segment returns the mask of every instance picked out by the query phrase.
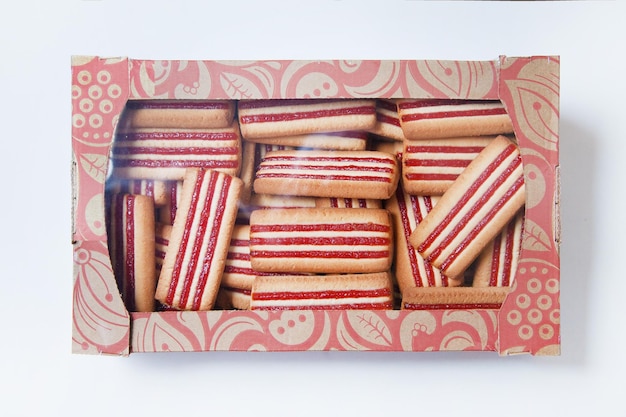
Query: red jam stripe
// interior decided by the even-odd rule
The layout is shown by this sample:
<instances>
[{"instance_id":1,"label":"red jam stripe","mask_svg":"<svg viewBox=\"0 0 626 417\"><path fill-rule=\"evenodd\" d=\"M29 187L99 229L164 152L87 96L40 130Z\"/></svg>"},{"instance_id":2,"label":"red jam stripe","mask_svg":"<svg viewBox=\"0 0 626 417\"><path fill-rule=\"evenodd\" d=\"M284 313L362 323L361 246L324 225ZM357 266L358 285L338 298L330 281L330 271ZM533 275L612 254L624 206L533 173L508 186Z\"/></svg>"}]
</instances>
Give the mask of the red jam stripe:
<instances>
[{"instance_id":1,"label":"red jam stripe","mask_svg":"<svg viewBox=\"0 0 626 417\"><path fill-rule=\"evenodd\" d=\"M429 99L427 100L423 100L405 101L401 102L398 106L399 109L404 110L440 106L448 106L469 105L476 104L493 105L502 106L501 102L497 101L468 100L440 99Z\"/></svg>"},{"instance_id":2,"label":"red jam stripe","mask_svg":"<svg viewBox=\"0 0 626 417\"><path fill-rule=\"evenodd\" d=\"M250 257L248 253L232 252L229 251L227 255L227 259L234 260L250 261Z\"/></svg>"},{"instance_id":3,"label":"red jam stripe","mask_svg":"<svg viewBox=\"0 0 626 417\"><path fill-rule=\"evenodd\" d=\"M491 271L490 276L489 285L494 287L498 285L498 280L500 269L500 259L501 239L502 235L498 234L494 240L493 245L492 257L491 262Z\"/></svg>"},{"instance_id":4,"label":"red jam stripe","mask_svg":"<svg viewBox=\"0 0 626 417\"><path fill-rule=\"evenodd\" d=\"M353 162L368 163L390 165L395 166L395 160L391 158L360 157L358 156L351 157L345 156L316 156L294 155L296 156L288 155L270 155L266 156L263 161L269 163L277 161L280 162L289 162L293 163L304 162L320 162L343 163L351 163Z\"/></svg>"},{"instance_id":5,"label":"red jam stripe","mask_svg":"<svg viewBox=\"0 0 626 417\"><path fill-rule=\"evenodd\" d=\"M359 303L341 304L319 305L312 305L308 304L289 306L254 306L253 310L273 310L277 311L296 310L389 310L393 309L393 302L389 301L390 302L372 303Z\"/></svg>"},{"instance_id":6,"label":"red jam stripe","mask_svg":"<svg viewBox=\"0 0 626 417\"><path fill-rule=\"evenodd\" d=\"M393 169L388 167L370 166L346 165L311 165L289 164L268 164L260 166L257 176L265 174L263 171L272 170L295 170L293 171L304 170L335 171L337 170L359 172L369 172L392 173Z\"/></svg>"},{"instance_id":7,"label":"red jam stripe","mask_svg":"<svg viewBox=\"0 0 626 417\"><path fill-rule=\"evenodd\" d=\"M322 224L257 224L251 225L251 233L258 233L269 232L273 233L278 232L300 232L323 231L333 231L337 232L352 231L381 232L388 233L390 229L388 225L385 225L373 223L324 223Z\"/></svg>"},{"instance_id":8,"label":"red jam stripe","mask_svg":"<svg viewBox=\"0 0 626 417\"><path fill-rule=\"evenodd\" d=\"M300 236L296 237L282 237L260 238L251 238L251 245L257 246L268 245L300 245L323 246L332 246L336 245L343 246L347 245L370 246L388 245L391 241L387 238L381 237L344 237L340 236L328 237L305 237Z\"/></svg>"},{"instance_id":9,"label":"red jam stripe","mask_svg":"<svg viewBox=\"0 0 626 417\"><path fill-rule=\"evenodd\" d=\"M471 160L459 159L409 159L405 161L405 165L411 167L441 167L464 168L470 164Z\"/></svg>"},{"instance_id":10,"label":"red jam stripe","mask_svg":"<svg viewBox=\"0 0 626 417\"><path fill-rule=\"evenodd\" d=\"M493 173L504 160L516 151L515 145L511 144L506 147L485 169L473 182L461 198L457 203L434 229L426 239L419 245L418 250L421 253L427 250L430 246L438 237L462 208L463 208L482 185Z\"/></svg>"},{"instance_id":11,"label":"red jam stripe","mask_svg":"<svg viewBox=\"0 0 626 417\"><path fill-rule=\"evenodd\" d=\"M395 117L393 117L379 113L377 113L377 121L383 123L389 124L394 126L401 127L399 118Z\"/></svg>"},{"instance_id":12,"label":"red jam stripe","mask_svg":"<svg viewBox=\"0 0 626 417\"><path fill-rule=\"evenodd\" d=\"M169 206L169 214L170 224L174 222L176 216L176 212L178 205L178 183L179 182L175 181L168 182L169 191L169 199L170 197Z\"/></svg>"},{"instance_id":13,"label":"red jam stripe","mask_svg":"<svg viewBox=\"0 0 626 417\"><path fill-rule=\"evenodd\" d=\"M507 114L505 108L494 108L492 109L478 109L470 110L448 111L428 113L415 113L403 115L401 119L403 122L407 122L423 120L438 119L448 118L471 117L501 115Z\"/></svg>"},{"instance_id":14,"label":"red jam stripe","mask_svg":"<svg viewBox=\"0 0 626 417\"><path fill-rule=\"evenodd\" d=\"M198 147L192 146L168 147L136 147L119 147L115 149L114 154L119 155L189 155L236 155L240 152L238 147Z\"/></svg>"},{"instance_id":15,"label":"red jam stripe","mask_svg":"<svg viewBox=\"0 0 626 417\"><path fill-rule=\"evenodd\" d=\"M389 251L325 251L269 251L255 250L251 252L251 256L257 258L301 258L350 259L367 259L388 258L390 254Z\"/></svg>"},{"instance_id":16,"label":"red jam stripe","mask_svg":"<svg viewBox=\"0 0 626 417\"><path fill-rule=\"evenodd\" d=\"M486 146L425 146L411 145L406 148L406 153L453 153L457 154L461 153L476 154L480 153L484 148Z\"/></svg>"},{"instance_id":17,"label":"red jam stripe","mask_svg":"<svg viewBox=\"0 0 626 417\"><path fill-rule=\"evenodd\" d=\"M404 175L406 179L416 181L453 181L457 178L459 174L427 173L408 173Z\"/></svg>"},{"instance_id":18,"label":"red jam stripe","mask_svg":"<svg viewBox=\"0 0 626 417\"><path fill-rule=\"evenodd\" d=\"M512 270L511 272L512 265L512 261L514 254L513 252L515 243L515 230L516 222L512 221L508 226L507 231L507 237L505 247L505 254L503 276L501 286L511 286Z\"/></svg>"},{"instance_id":19,"label":"red jam stripe","mask_svg":"<svg viewBox=\"0 0 626 417\"><path fill-rule=\"evenodd\" d=\"M135 199L134 195L127 195L126 198L125 228L126 252L126 277L126 285L124 289L127 309L130 311L135 311L135 245L134 241L135 229Z\"/></svg>"},{"instance_id":20,"label":"red jam stripe","mask_svg":"<svg viewBox=\"0 0 626 417\"><path fill-rule=\"evenodd\" d=\"M284 178L308 180L317 180L340 181L370 182L391 182L391 179L387 177L367 176L341 175L327 175L321 174L317 175L313 174L300 174L278 173L258 173L256 178Z\"/></svg>"},{"instance_id":21,"label":"red jam stripe","mask_svg":"<svg viewBox=\"0 0 626 417\"><path fill-rule=\"evenodd\" d=\"M358 289L348 290L331 290L309 291L286 291L256 292L253 295L253 300L278 300L282 301L293 300L311 300L330 299L332 300L346 298L369 298L389 296L391 295L391 291L387 288L378 288L380 289L357 290Z\"/></svg>"},{"instance_id":22,"label":"red jam stripe","mask_svg":"<svg viewBox=\"0 0 626 417\"><path fill-rule=\"evenodd\" d=\"M140 159L116 159L113 164L118 168L132 168L136 167L155 168L167 168L171 167L182 168L187 168L191 167L208 169L229 168L236 168L240 163L236 160L152 160L148 159L144 160Z\"/></svg>"}]
</instances>

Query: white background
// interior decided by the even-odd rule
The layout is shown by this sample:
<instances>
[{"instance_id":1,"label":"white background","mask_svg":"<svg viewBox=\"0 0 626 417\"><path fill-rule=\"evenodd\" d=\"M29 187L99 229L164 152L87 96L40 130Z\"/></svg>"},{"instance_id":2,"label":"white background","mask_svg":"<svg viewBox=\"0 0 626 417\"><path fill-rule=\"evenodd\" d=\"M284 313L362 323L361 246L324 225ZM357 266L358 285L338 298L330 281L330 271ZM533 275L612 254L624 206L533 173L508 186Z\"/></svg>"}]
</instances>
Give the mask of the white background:
<instances>
[{"instance_id":1,"label":"white background","mask_svg":"<svg viewBox=\"0 0 626 417\"><path fill-rule=\"evenodd\" d=\"M567 415L625 416L623 376L626 372L626 277L623 270L626 203L624 196L626 137L623 127L626 70L624 52L626 6L621 2L576 2L268 1L225 1L213 4L199 1L46 0L3 2L0 8L0 129L2 248L0 267L0 405L7 416L229 415L233 416L414 415L528 416ZM562 357L499 357L493 353L215 353L134 355L128 358L71 355L72 256L70 230L70 56L80 54L159 59L494 59L501 55L561 55L562 275L561 297Z\"/></svg>"}]
</instances>

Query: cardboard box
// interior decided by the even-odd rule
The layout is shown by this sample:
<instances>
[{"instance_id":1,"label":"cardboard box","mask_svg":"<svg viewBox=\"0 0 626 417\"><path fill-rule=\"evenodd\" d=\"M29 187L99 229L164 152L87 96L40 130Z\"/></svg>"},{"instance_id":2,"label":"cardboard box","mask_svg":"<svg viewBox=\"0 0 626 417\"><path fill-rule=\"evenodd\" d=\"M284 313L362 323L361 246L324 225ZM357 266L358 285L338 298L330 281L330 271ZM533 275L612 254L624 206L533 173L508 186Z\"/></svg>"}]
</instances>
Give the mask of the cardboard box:
<instances>
[{"instance_id":1,"label":"cardboard box","mask_svg":"<svg viewBox=\"0 0 626 417\"><path fill-rule=\"evenodd\" d=\"M72 64L73 239L74 257L73 327L72 348L75 353L126 355L133 352L240 350L247 351L344 350L401 351L434 351L467 350L494 351L504 355L521 353L556 355L560 353L559 258L559 177L558 144L559 118L559 57L502 57L493 61L158 61L121 58L73 57ZM119 117L128 99L214 99L309 98L313 97L364 98L423 98L501 100L512 119L523 162L526 187L526 220L519 265L513 287L499 310L487 309L388 310L268 311L259 312L231 310L137 313L127 311L117 288L108 251L104 207L104 188L109 165L109 153Z\"/></svg>"}]
</instances>

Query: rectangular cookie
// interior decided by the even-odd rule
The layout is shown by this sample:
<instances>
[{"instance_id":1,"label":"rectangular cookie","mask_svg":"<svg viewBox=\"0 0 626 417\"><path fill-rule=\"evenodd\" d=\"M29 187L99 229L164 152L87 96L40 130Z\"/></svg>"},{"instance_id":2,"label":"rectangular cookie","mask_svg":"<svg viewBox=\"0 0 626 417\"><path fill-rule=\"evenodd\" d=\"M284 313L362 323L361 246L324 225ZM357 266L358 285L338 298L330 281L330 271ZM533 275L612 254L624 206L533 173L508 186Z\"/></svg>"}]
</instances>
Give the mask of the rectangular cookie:
<instances>
[{"instance_id":1,"label":"rectangular cookie","mask_svg":"<svg viewBox=\"0 0 626 417\"><path fill-rule=\"evenodd\" d=\"M443 194L450 186L458 176L469 164L494 138L493 136L480 136L482 137L450 138L431 140L405 140L402 158L402 180L405 191L410 194L430 196Z\"/></svg>"},{"instance_id":2,"label":"rectangular cookie","mask_svg":"<svg viewBox=\"0 0 626 417\"><path fill-rule=\"evenodd\" d=\"M371 99L273 99L269 100L261 100L239 101L238 106L238 115L242 136L247 139L252 139L308 134L311 133L334 132L361 130L366 130L374 126L376 122L376 113L375 100Z\"/></svg>"},{"instance_id":3,"label":"rectangular cookie","mask_svg":"<svg viewBox=\"0 0 626 417\"><path fill-rule=\"evenodd\" d=\"M403 295L401 309L408 310L473 309L499 309L510 291L510 287L487 287L483 288L465 287L444 288L440 287L427 287L417 288L408 289Z\"/></svg>"},{"instance_id":4,"label":"rectangular cookie","mask_svg":"<svg viewBox=\"0 0 626 417\"><path fill-rule=\"evenodd\" d=\"M200 168L217 170L235 176L239 174L241 155L241 141L238 124L234 122L230 127L219 129L145 128L139 128L119 129L113 144L111 158L113 169L113 175L118 178L141 179L181 180L187 168Z\"/></svg>"},{"instance_id":5,"label":"rectangular cookie","mask_svg":"<svg viewBox=\"0 0 626 417\"><path fill-rule=\"evenodd\" d=\"M256 271L299 273L361 273L386 271L390 268L393 257L393 233L389 213L383 209L339 208L298 208L292 209L257 210L253 212L250 219L251 259L252 266Z\"/></svg>"},{"instance_id":6,"label":"rectangular cookie","mask_svg":"<svg viewBox=\"0 0 626 417\"><path fill-rule=\"evenodd\" d=\"M181 199L171 233L168 249L159 278L155 297L162 303L180 310L207 310L212 308L219 288L230 240L236 217L238 201L242 185L241 180L218 171L198 169L189 169L184 179Z\"/></svg>"},{"instance_id":7,"label":"rectangular cookie","mask_svg":"<svg viewBox=\"0 0 626 417\"><path fill-rule=\"evenodd\" d=\"M382 273L333 275L297 276L257 277L253 284L251 300L251 310L329 310L333 309L354 310L358 309L377 310L393 308L393 295L391 275L387 271Z\"/></svg>"},{"instance_id":8,"label":"rectangular cookie","mask_svg":"<svg viewBox=\"0 0 626 417\"><path fill-rule=\"evenodd\" d=\"M515 216L503 229L501 233L496 236L481 253L476 261L474 277L472 286L477 287L511 286L514 280L519 258L521 248L524 217L524 213L521 209Z\"/></svg>"},{"instance_id":9,"label":"rectangular cookie","mask_svg":"<svg viewBox=\"0 0 626 417\"><path fill-rule=\"evenodd\" d=\"M268 152L259 166L254 184L254 192L261 194L273 194L327 197L385 199L390 197L395 190L399 179L399 167L394 155L376 151L356 151L293 150Z\"/></svg>"},{"instance_id":10,"label":"rectangular cookie","mask_svg":"<svg viewBox=\"0 0 626 417\"><path fill-rule=\"evenodd\" d=\"M235 107L235 102L228 100L207 100L160 99L156 100L131 100L127 102L123 119L130 127L139 128L181 128L186 129L201 128L225 128L231 125L234 119Z\"/></svg>"},{"instance_id":11,"label":"rectangular cookie","mask_svg":"<svg viewBox=\"0 0 626 417\"><path fill-rule=\"evenodd\" d=\"M521 156L515 143L503 136L499 136L490 143L463 172L441 198L438 203L416 228L410 238L411 243L423 257L448 276L459 276L513 217L524 204L525 198L525 189Z\"/></svg>"},{"instance_id":12,"label":"rectangular cookie","mask_svg":"<svg viewBox=\"0 0 626 417\"><path fill-rule=\"evenodd\" d=\"M406 99L398 101L398 109L401 125L405 138L411 140L448 138L455 137L495 135L514 133L512 122L501 101L472 100L428 99L422 99L416 100Z\"/></svg>"},{"instance_id":13,"label":"rectangular cookie","mask_svg":"<svg viewBox=\"0 0 626 417\"><path fill-rule=\"evenodd\" d=\"M130 311L147 312L154 311L155 307L154 297L156 284L155 259L155 238L154 204L151 197L141 195L125 194L117 194L112 197L110 209L109 249L113 268L121 295L126 307Z\"/></svg>"},{"instance_id":14,"label":"rectangular cookie","mask_svg":"<svg viewBox=\"0 0 626 417\"><path fill-rule=\"evenodd\" d=\"M464 283L463 276L452 279L445 275L437 268L433 266L421 256L409 242L409 238L417 226L421 222L437 203L439 197L421 196L413 196L405 192L400 184L398 189L392 198L386 201L385 207L391 212L394 224L395 252L394 272L401 293L405 293L409 288L418 287L437 287L460 286Z\"/></svg>"}]
</instances>

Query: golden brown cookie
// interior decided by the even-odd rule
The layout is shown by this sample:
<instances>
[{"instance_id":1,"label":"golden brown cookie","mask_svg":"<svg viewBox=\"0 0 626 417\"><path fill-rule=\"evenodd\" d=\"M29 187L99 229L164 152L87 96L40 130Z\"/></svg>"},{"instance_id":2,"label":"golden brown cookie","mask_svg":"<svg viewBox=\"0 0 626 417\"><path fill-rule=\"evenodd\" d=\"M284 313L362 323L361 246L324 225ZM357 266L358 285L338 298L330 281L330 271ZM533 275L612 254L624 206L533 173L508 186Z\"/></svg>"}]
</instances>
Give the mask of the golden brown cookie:
<instances>
[{"instance_id":1,"label":"golden brown cookie","mask_svg":"<svg viewBox=\"0 0 626 417\"><path fill-rule=\"evenodd\" d=\"M336 208L299 208L293 209L258 210L253 212L250 219L251 259L252 267L258 271L297 273L359 273L387 271L390 267L393 257L393 232L389 214L385 209Z\"/></svg>"},{"instance_id":2,"label":"golden brown cookie","mask_svg":"<svg viewBox=\"0 0 626 417\"><path fill-rule=\"evenodd\" d=\"M525 189L522 162L518 147L506 137L500 135L490 143L463 172L441 198L437 204L416 228L409 240L422 256L445 274L451 276L460 276L485 247L513 217L524 204L525 198Z\"/></svg>"},{"instance_id":3,"label":"golden brown cookie","mask_svg":"<svg viewBox=\"0 0 626 417\"><path fill-rule=\"evenodd\" d=\"M501 101L471 100L427 99L414 100L410 99L399 100L398 109L402 130L407 140L448 138L455 137L494 135L507 134L513 133L513 127L512 122Z\"/></svg>"},{"instance_id":4,"label":"golden brown cookie","mask_svg":"<svg viewBox=\"0 0 626 417\"><path fill-rule=\"evenodd\" d=\"M393 295L391 275L387 272L381 273L303 276L257 277L253 284L251 304L251 310L322 310L339 309L354 310L361 309L376 310L393 308Z\"/></svg>"},{"instance_id":5,"label":"golden brown cookie","mask_svg":"<svg viewBox=\"0 0 626 417\"><path fill-rule=\"evenodd\" d=\"M237 206L242 184L240 179L217 171L198 169L189 169L184 180L181 201L179 205L169 241L169 245L157 286L156 297L163 304L182 310L207 310L213 307L220 283L237 211Z\"/></svg>"}]
</instances>

